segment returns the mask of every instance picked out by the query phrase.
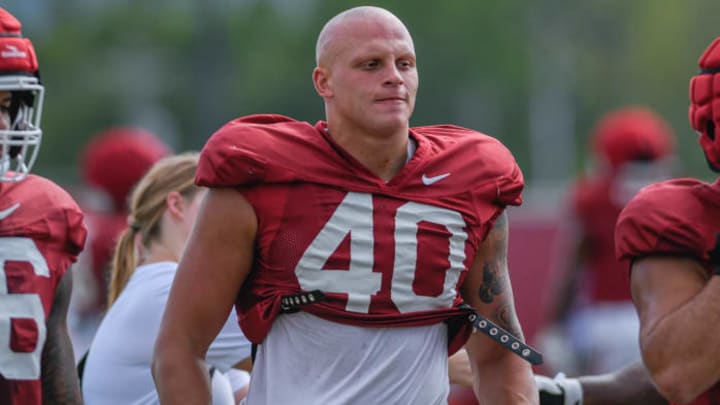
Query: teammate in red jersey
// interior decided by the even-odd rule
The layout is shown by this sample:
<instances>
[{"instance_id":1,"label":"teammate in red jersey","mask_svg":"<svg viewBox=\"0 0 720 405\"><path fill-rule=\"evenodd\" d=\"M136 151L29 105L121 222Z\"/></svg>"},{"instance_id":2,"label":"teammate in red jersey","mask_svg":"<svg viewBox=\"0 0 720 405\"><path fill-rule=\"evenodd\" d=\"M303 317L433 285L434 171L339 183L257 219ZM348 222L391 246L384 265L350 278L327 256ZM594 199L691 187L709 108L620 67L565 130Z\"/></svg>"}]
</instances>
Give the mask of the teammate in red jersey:
<instances>
[{"instance_id":1,"label":"teammate in red jersey","mask_svg":"<svg viewBox=\"0 0 720 405\"><path fill-rule=\"evenodd\" d=\"M158 159L170 155L170 149L160 138L145 129L132 127L112 127L103 130L93 136L82 152L80 165L83 179L92 189L91 197L98 195L104 197L96 199L102 203L80 203L85 213L85 221L88 228L87 249L78 257L78 263L74 268L74 285L69 316L69 327L76 357L82 356L89 346L108 305L109 265L118 236L128 227L128 218L127 199L132 188Z\"/></svg>"},{"instance_id":2,"label":"teammate in red jersey","mask_svg":"<svg viewBox=\"0 0 720 405\"><path fill-rule=\"evenodd\" d=\"M707 405L720 402L720 342L717 338L720 328L720 311L717 306L720 295L720 278L714 278L720 271L720 182L706 183L694 179L684 178L661 183L644 188L620 214L616 231L616 247L618 256L630 262L632 295L640 320L640 343L643 360L658 390L673 403ZM716 172L720 172L720 63L720 38L716 38L699 59L700 73L691 79L689 116L692 127L700 134L699 139L709 166Z\"/></svg>"},{"instance_id":3,"label":"teammate in red jersey","mask_svg":"<svg viewBox=\"0 0 720 405\"><path fill-rule=\"evenodd\" d=\"M30 39L21 37L21 24L14 16L0 7L0 403L12 405L67 404L82 403L73 360L73 352L67 330L66 316L72 289L72 278L68 268L84 246L86 234L81 210L68 193L49 180L30 174L41 140L40 120L44 89L39 80L37 59Z\"/></svg>"},{"instance_id":4,"label":"teammate in red jersey","mask_svg":"<svg viewBox=\"0 0 720 405\"><path fill-rule=\"evenodd\" d=\"M554 356L550 350L546 350L549 365L565 357L570 357L571 362L553 367L572 373L606 373L640 359L640 353L637 340L639 324L631 299L629 284L621 262L615 258L614 239L615 223L623 207L642 187L668 178L672 175L674 136L670 127L661 117L647 107L629 106L616 109L603 116L591 133L591 142L598 165L594 172L579 178L573 186L570 203L573 219L566 239L569 245L567 260L555 280L548 331L553 333L540 335L546 337L556 333L566 336L570 351L564 344L562 350L576 356Z\"/></svg>"},{"instance_id":5,"label":"teammate in red jersey","mask_svg":"<svg viewBox=\"0 0 720 405\"><path fill-rule=\"evenodd\" d=\"M324 99L327 119L314 125L277 115L256 115L232 121L216 132L203 150L196 183L210 187L176 276L156 346L153 373L163 403L209 401L209 394L203 363L205 352L236 301L245 335L258 346L247 401L248 405L271 403L317 404L404 403L443 404L448 399L448 355L465 343L473 370L476 395L485 404L537 404L538 396L529 364L480 332L469 336L468 310L458 306L464 301L479 313L521 337L522 333L515 313L506 260L508 228L505 206L520 204L524 179L512 155L498 140L468 129L447 125L409 128L418 82L414 44L404 24L390 12L376 7L360 7L341 12L327 23L319 35L313 80L317 93Z\"/></svg>"}]
</instances>

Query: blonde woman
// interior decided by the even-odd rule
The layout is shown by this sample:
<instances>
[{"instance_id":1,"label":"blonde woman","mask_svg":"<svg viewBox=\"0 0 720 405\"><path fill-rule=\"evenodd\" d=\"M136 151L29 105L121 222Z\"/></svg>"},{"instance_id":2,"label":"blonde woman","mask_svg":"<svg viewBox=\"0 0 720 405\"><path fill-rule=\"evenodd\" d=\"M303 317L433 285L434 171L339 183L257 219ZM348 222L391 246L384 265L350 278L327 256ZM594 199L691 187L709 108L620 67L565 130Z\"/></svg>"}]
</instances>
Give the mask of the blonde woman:
<instances>
[{"instance_id":1,"label":"blonde woman","mask_svg":"<svg viewBox=\"0 0 720 405\"><path fill-rule=\"evenodd\" d=\"M131 195L129 205L129 227L120 236L114 254L109 295L109 310L102 321L88 353L82 380L83 396L87 404L147 404L159 402L151 374L151 364L153 348L178 262L187 238L194 223L205 189L194 185L194 177L198 162L198 153L187 153L159 160L139 182ZM249 364L250 344L240 330L233 310L208 352L206 359L209 365L223 372ZM235 391L248 381L236 381L233 387Z\"/></svg>"}]
</instances>

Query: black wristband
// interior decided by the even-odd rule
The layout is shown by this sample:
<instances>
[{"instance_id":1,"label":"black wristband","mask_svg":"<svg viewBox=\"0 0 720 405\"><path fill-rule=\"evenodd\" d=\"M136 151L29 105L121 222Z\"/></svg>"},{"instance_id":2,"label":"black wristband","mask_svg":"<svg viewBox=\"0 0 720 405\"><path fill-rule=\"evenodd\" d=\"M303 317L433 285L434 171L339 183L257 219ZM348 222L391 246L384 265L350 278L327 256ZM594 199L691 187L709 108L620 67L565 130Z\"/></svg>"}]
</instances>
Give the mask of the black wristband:
<instances>
[{"instance_id":1,"label":"black wristband","mask_svg":"<svg viewBox=\"0 0 720 405\"><path fill-rule=\"evenodd\" d=\"M540 405L564 405L565 401L565 396L564 392L559 394L549 393L545 391L541 390L539 393L540 401Z\"/></svg>"}]
</instances>

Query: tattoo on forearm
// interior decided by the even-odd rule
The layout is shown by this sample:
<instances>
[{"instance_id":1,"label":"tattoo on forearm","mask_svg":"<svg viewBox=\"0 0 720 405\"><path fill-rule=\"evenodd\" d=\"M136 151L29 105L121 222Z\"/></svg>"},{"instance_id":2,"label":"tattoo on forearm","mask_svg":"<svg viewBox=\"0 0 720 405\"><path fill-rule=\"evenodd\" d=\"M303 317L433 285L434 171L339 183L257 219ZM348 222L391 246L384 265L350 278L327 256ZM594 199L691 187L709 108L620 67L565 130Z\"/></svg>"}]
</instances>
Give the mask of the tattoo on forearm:
<instances>
[{"instance_id":1,"label":"tattoo on forearm","mask_svg":"<svg viewBox=\"0 0 720 405\"><path fill-rule=\"evenodd\" d=\"M497 218L492 229L485 240L486 248L482 270L482 282L477 293L481 301L485 304L492 304L495 308L493 317L500 326L517 337L522 338L522 332L511 301L510 284L507 266L508 224L507 215L504 211Z\"/></svg>"},{"instance_id":2,"label":"tattoo on forearm","mask_svg":"<svg viewBox=\"0 0 720 405\"><path fill-rule=\"evenodd\" d=\"M505 292L507 283L506 255L507 253L507 217L506 213L501 213L495 221L493 228L488 235L486 240L492 253L483 264L483 279L478 294L483 303L492 303L495 297Z\"/></svg>"},{"instance_id":3,"label":"tattoo on forearm","mask_svg":"<svg viewBox=\"0 0 720 405\"><path fill-rule=\"evenodd\" d=\"M504 291L504 282L501 270L499 268L495 263L485 262L483 266L483 282L478 292L480 299L485 303L491 303L494 299L494 297L503 293Z\"/></svg>"}]
</instances>

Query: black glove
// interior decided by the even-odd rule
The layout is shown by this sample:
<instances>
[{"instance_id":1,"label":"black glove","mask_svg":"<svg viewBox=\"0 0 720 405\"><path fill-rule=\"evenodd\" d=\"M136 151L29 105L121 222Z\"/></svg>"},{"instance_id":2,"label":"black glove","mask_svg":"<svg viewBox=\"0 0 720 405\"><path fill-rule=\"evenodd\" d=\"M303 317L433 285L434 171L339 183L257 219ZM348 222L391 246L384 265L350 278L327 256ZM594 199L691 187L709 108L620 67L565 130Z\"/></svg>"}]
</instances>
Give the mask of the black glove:
<instances>
[{"instance_id":1,"label":"black glove","mask_svg":"<svg viewBox=\"0 0 720 405\"><path fill-rule=\"evenodd\" d=\"M540 405L582 405L583 394L581 385L577 379L567 379L561 372L553 379L540 375L535 375L535 382L538 387L540 396Z\"/></svg>"}]
</instances>

